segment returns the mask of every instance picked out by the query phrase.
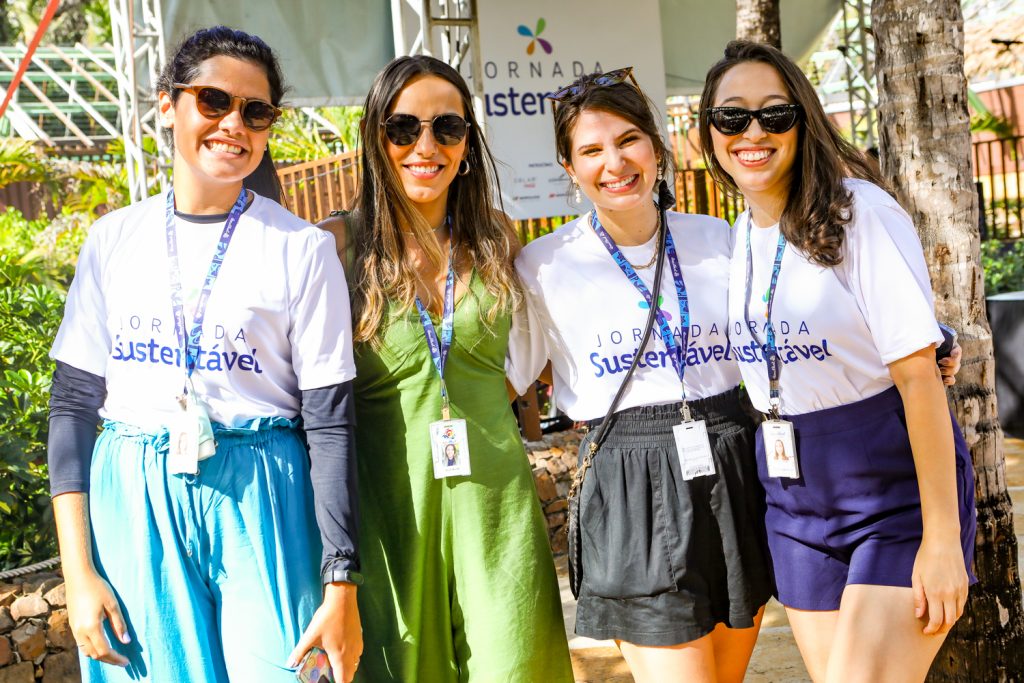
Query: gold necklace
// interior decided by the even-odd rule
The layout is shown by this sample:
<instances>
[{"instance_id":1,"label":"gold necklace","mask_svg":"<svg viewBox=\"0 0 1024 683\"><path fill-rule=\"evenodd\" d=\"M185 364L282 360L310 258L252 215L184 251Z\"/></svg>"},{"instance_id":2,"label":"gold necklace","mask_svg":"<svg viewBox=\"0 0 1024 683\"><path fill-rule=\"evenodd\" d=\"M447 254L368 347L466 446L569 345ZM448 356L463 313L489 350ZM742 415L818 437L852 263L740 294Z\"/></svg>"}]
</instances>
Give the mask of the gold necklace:
<instances>
[{"instance_id":1,"label":"gold necklace","mask_svg":"<svg viewBox=\"0 0 1024 683\"><path fill-rule=\"evenodd\" d=\"M649 261L643 265L637 265L627 261L634 269L639 270L652 268L657 258L659 250L658 245L660 241L656 239L656 242L653 253ZM660 229L656 229L656 237L660 235Z\"/></svg>"}]
</instances>

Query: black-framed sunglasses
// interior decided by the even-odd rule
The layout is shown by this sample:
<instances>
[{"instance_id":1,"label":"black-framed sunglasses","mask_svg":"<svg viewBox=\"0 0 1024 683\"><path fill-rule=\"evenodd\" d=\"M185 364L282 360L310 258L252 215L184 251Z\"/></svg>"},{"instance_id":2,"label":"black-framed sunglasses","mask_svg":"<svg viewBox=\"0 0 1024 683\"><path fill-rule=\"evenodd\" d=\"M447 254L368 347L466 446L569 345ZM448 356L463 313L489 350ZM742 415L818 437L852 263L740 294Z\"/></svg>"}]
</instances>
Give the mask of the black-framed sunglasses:
<instances>
[{"instance_id":1,"label":"black-framed sunglasses","mask_svg":"<svg viewBox=\"0 0 1024 683\"><path fill-rule=\"evenodd\" d=\"M770 106L757 110L753 110L737 107L712 107L705 111L711 125L724 135L729 136L735 136L744 132L749 126L753 119L757 119L761 127L765 132L773 134L780 134L788 131L797 123L802 112L802 107L798 104L783 104Z\"/></svg>"},{"instance_id":2,"label":"black-framed sunglasses","mask_svg":"<svg viewBox=\"0 0 1024 683\"><path fill-rule=\"evenodd\" d=\"M197 109L201 115L209 119L219 119L225 117L232 109L233 105L236 100L240 102L239 108L244 125L255 133L268 129L281 114L281 110L268 102L258 99L235 96L217 87L200 85L192 85L181 83L174 83L173 87L194 95Z\"/></svg>"},{"instance_id":3,"label":"black-framed sunglasses","mask_svg":"<svg viewBox=\"0 0 1024 683\"><path fill-rule=\"evenodd\" d=\"M455 114L441 114L430 120L420 120L416 116L409 114L396 113L391 115L381 124L389 141L397 146L408 146L416 143L421 133L423 124L429 124L435 140L442 146L453 146L458 144L466 137L470 124L465 118Z\"/></svg>"},{"instance_id":4,"label":"black-framed sunglasses","mask_svg":"<svg viewBox=\"0 0 1024 683\"><path fill-rule=\"evenodd\" d=\"M590 87L606 87L619 84L629 80L639 92L640 88L635 78L632 74L633 67L629 66L604 73L591 79L580 79L545 96L556 102L562 102L580 94Z\"/></svg>"}]
</instances>

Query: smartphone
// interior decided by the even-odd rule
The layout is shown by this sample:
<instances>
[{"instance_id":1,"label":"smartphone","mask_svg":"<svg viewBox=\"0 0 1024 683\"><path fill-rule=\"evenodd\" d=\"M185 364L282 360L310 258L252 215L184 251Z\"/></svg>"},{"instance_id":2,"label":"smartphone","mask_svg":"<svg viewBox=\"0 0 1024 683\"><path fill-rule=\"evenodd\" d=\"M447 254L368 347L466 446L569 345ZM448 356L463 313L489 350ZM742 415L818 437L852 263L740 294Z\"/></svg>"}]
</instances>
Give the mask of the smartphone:
<instances>
[{"instance_id":1,"label":"smartphone","mask_svg":"<svg viewBox=\"0 0 1024 683\"><path fill-rule=\"evenodd\" d=\"M952 352L957 336L956 330L942 323L938 323L940 329L943 335L943 342L936 349L936 359L941 360L949 356Z\"/></svg>"},{"instance_id":2,"label":"smartphone","mask_svg":"<svg viewBox=\"0 0 1024 683\"><path fill-rule=\"evenodd\" d=\"M296 672L296 678L301 683L336 683L326 652L320 648L314 647L309 650Z\"/></svg>"}]
</instances>

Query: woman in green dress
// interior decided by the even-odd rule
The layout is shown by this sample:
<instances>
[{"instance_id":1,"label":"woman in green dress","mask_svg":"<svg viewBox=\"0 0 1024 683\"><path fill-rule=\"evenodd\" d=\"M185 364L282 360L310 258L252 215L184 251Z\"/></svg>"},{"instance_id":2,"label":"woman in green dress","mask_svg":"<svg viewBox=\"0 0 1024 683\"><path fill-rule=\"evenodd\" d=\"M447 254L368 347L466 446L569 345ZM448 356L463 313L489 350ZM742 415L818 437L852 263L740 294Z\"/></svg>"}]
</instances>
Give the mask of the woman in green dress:
<instances>
[{"instance_id":1,"label":"woman in green dress","mask_svg":"<svg viewBox=\"0 0 1024 683\"><path fill-rule=\"evenodd\" d=\"M444 683L448 681L559 682L573 679L545 525L505 385L505 359L512 312L523 303L513 264L519 245L506 215L493 207L499 196L493 160L473 115L469 89L456 71L433 57L398 57L378 75L366 99L363 122L362 187L356 211L321 225L335 234L340 255L351 267L357 374L355 386L364 583L358 595L366 643L356 680Z\"/></svg>"}]
</instances>

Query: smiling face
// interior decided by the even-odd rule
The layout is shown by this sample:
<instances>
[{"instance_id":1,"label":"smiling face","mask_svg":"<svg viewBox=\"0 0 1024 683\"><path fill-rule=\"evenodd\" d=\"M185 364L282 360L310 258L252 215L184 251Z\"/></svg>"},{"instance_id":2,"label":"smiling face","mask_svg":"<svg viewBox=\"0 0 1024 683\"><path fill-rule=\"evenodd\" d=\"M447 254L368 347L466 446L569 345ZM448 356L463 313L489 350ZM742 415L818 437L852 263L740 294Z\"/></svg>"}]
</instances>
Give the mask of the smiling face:
<instances>
[{"instance_id":1,"label":"smiling face","mask_svg":"<svg viewBox=\"0 0 1024 683\"><path fill-rule=\"evenodd\" d=\"M162 92L158 95L162 124L173 129L175 160L175 185L192 181L192 185L209 187L236 186L258 166L268 142L270 130L255 132L245 127L237 100L227 115L219 119L208 119L198 112L194 93L180 92L175 103L167 92ZM264 67L256 63L219 54L202 62L197 75L190 84L217 87L235 96L271 101L270 85Z\"/></svg>"},{"instance_id":2,"label":"smiling face","mask_svg":"<svg viewBox=\"0 0 1024 683\"><path fill-rule=\"evenodd\" d=\"M626 118L599 109L586 109L580 113L572 130L570 143L571 159L565 165L567 172L576 179L583 192L598 208L607 212L624 212L649 209L658 171L658 158L651 138Z\"/></svg>"},{"instance_id":3,"label":"smiling face","mask_svg":"<svg viewBox=\"0 0 1024 683\"><path fill-rule=\"evenodd\" d=\"M444 215L449 187L458 173L461 160L467 156L468 136L455 145L442 145L438 143L428 122L443 114L453 114L464 117L465 113L461 95L453 84L438 76L426 75L412 78L399 92L388 111L388 116L395 114L409 114L424 122L417 140L413 144L401 146L393 143L385 136L383 140L384 148L408 198L418 207L425 217Z\"/></svg>"},{"instance_id":4,"label":"smiling face","mask_svg":"<svg viewBox=\"0 0 1024 683\"><path fill-rule=\"evenodd\" d=\"M772 206L785 204L798 148L800 123L784 133L774 134L765 132L755 118L741 135L726 136L712 126L710 130L715 156L724 171L730 175L748 202ZM770 65L759 62L742 62L725 72L718 84L713 103L715 107L728 106L757 110L768 106L793 103L792 99L778 71Z\"/></svg>"}]
</instances>

